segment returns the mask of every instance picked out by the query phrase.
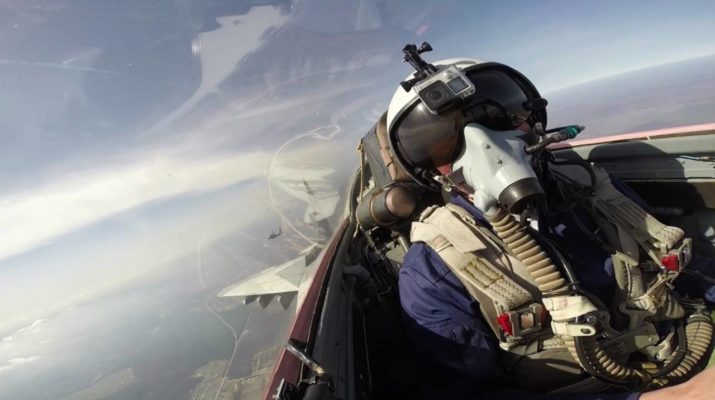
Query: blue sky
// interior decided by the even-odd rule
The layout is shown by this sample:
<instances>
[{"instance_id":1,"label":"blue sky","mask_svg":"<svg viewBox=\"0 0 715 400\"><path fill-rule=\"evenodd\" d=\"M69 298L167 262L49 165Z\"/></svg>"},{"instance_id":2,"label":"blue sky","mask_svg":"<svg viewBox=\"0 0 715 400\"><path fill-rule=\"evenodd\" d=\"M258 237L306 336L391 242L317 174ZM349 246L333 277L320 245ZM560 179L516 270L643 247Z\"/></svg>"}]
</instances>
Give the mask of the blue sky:
<instances>
[{"instance_id":1,"label":"blue sky","mask_svg":"<svg viewBox=\"0 0 715 400\"><path fill-rule=\"evenodd\" d=\"M715 2L709 1L573 1L559 0L555 1L466 2L449 6L444 15L437 10L433 13L436 24L424 36L436 49L435 54L441 56L469 56L489 59L513 65L532 79L544 92L627 71L715 53Z\"/></svg>"}]
</instances>

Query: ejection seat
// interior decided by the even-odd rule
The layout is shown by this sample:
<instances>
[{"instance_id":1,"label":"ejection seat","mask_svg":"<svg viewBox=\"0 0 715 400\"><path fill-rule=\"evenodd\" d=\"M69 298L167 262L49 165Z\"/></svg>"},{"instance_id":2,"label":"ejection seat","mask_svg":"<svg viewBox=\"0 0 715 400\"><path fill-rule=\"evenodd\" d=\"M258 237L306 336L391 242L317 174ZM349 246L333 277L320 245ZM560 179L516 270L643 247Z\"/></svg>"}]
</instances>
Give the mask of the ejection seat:
<instances>
[{"instance_id":1,"label":"ejection seat","mask_svg":"<svg viewBox=\"0 0 715 400\"><path fill-rule=\"evenodd\" d=\"M356 217L362 231L375 242L375 250L381 251L391 262L396 269L400 268L404 256L411 243L409 236L411 222L424 208L436 204L445 204L442 196L426 189L415 182L397 160L389 144L385 112L361 141L358 149L361 156L359 175L360 188Z\"/></svg>"},{"instance_id":2,"label":"ejection seat","mask_svg":"<svg viewBox=\"0 0 715 400\"><path fill-rule=\"evenodd\" d=\"M417 397L418 365L414 357L415 352L402 326L398 290L398 275L405 255L411 243L409 236L411 223L425 207L443 202L440 194L426 190L413 181L397 161L390 148L387 134L385 113L359 143L360 165L353 187L351 198L352 219L358 224L359 233L353 241L353 252L360 255L355 257L370 274L375 290L362 290L370 300L363 299L363 309L367 350L372 378L372 398L404 399Z\"/></svg>"}]
</instances>

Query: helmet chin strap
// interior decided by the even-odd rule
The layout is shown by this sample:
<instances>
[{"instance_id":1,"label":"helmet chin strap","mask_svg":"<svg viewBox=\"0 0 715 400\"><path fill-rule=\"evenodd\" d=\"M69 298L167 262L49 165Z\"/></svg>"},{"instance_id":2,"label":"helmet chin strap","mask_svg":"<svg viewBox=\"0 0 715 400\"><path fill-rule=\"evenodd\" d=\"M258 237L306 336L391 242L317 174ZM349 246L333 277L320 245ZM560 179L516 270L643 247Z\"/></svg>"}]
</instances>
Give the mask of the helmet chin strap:
<instances>
[{"instance_id":1,"label":"helmet chin strap","mask_svg":"<svg viewBox=\"0 0 715 400\"><path fill-rule=\"evenodd\" d=\"M442 183L443 188L448 192L457 193L466 199L471 203L473 203L474 197L474 191L465 181L460 171L454 172L452 169L452 163L437 167L437 170L441 177L438 181Z\"/></svg>"}]
</instances>

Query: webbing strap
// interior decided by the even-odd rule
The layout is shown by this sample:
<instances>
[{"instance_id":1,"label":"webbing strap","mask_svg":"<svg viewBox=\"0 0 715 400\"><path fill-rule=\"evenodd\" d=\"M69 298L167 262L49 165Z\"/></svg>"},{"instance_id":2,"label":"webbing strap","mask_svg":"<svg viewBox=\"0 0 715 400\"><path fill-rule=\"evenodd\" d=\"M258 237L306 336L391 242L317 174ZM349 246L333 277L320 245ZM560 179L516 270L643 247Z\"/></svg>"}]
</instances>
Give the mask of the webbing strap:
<instances>
[{"instance_id":1,"label":"webbing strap","mask_svg":"<svg viewBox=\"0 0 715 400\"><path fill-rule=\"evenodd\" d=\"M596 193L594 206L611 221L632 235L633 238L641 244L650 244L662 252L666 252L675 247L684 236L684 231L679 228L665 225L649 214L637 204L614 187L608 174L600 168L592 168L597 178Z\"/></svg>"},{"instance_id":2,"label":"webbing strap","mask_svg":"<svg viewBox=\"0 0 715 400\"><path fill-rule=\"evenodd\" d=\"M379 150L382 161L386 168L390 177L394 181L401 181L412 180L406 172L395 159L394 155L389 144L386 121L387 117L387 113L384 113L378 121L375 134L379 145Z\"/></svg>"},{"instance_id":3,"label":"webbing strap","mask_svg":"<svg viewBox=\"0 0 715 400\"><path fill-rule=\"evenodd\" d=\"M591 168L596 177L595 195L590 200L591 206L596 210L609 222L618 228L618 238L624 252L632 257L638 252L633 247L633 239L659 264L659 257L676 247L684 236L684 231L677 227L665 225L648 213L635 202L620 192L613 184L607 172L600 168L593 166ZM588 186L588 178L584 176L582 168L565 165L563 166L553 166L556 172L555 176L560 176L565 180L569 179Z\"/></svg>"},{"instance_id":4,"label":"webbing strap","mask_svg":"<svg viewBox=\"0 0 715 400\"><path fill-rule=\"evenodd\" d=\"M479 238L475 236L474 232L459 218L454 215L449 208L443 207L433 208L427 215L423 214L419 223L427 224L435 229L430 231L418 232L424 238L426 243L438 234L442 236L448 241L445 243L440 243L440 246L452 246L457 249L460 253L467 254L471 254L472 252L486 249L486 244ZM414 223L412 229L416 229ZM435 250L441 250L436 247Z\"/></svg>"},{"instance_id":5,"label":"webbing strap","mask_svg":"<svg viewBox=\"0 0 715 400\"><path fill-rule=\"evenodd\" d=\"M647 286L642 274L642 264L639 259L640 248L659 266L663 256L688 242L682 229L664 224L648 213L644 209L622 193L614 186L608 173L595 166L591 168L596 177L595 194L588 200L592 208L592 216L608 238L611 245L618 249L612 256L616 280L620 289L616 294L620 303L620 311L629 315L631 329L638 327L644 318L660 313L660 318L678 319L684 314L682 307L672 301L666 283L672 282L672 275ZM584 185L588 179L584 179L582 168L570 169L564 166L558 166L556 176L565 181L570 179Z\"/></svg>"},{"instance_id":6,"label":"webbing strap","mask_svg":"<svg viewBox=\"0 0 715 400\"><path fill-rule=\"evenodd\" d=\"M495 287L491 288L488 280L475 278L480 275L478 270L481 265L477 263L471 264L472 258L463 256L431 225L417 222L412 223L411 240L415 242L422 241L432 248L440 257L465 287L469 293L478 303L483 316L497 338L501 337L501 328L498 323L498 317L506 303L512 307L514 302L510 301L505 293ZM494 283L499 277L491 274L490 280Z\"/></svg>"},{"instance_id":7,"label":"webbing strap","mask_svg":"<svg viewBox=\"0 0 715 400\"><path fill-rule=\"evenodd\" d=\"M484 259L473 254L459 252L455 247L449 246L438 252L440 256L460 280L464 283L474 287L485 294L505 310L513 310L523 305L533 301L531 294L520 286L496 267Z\"/></svg>"},{"instance_id":8,"label":"webbing strap","mask_svg":"<svg viewBox=\"0 0 715 400\"><path fill-rule=\"evenodd\" d=\"M473 232L481 237L483 241L487 242L498 251L515 257L511 250L505 247L502 241L492 231L478 223L476 221L466 210L461 207L451 203L445 205L454 215L462 220Z\"/></svg>"},{"instance_id":9,"label":"webbing strap","mask_svg":"<svg viewBox=\"0 0 715 400\"><path fill-rule=\"evenodd\" d=\"M427 215L423 215L422 222L413 222L411 232L411 240L424 242L436 252L474 298L479 302L481 310L490 326L499 337L501 330L497 322L497 317L501 311L513 310L534 300L530 292L517 283L485 257L487 245L475 235L462 219L454 215L448 207L433 208Z\"/></svg>"},{"instance_id":10,"label":"webbing strap","mask_svg":"<svg viewBox=\"0 0 715 400\"><path fill-rule=\"evenodd\" d=\"M465 211L456 206L436 208L420 222L413 224L413 240L422 240L435 250L450 268L461 279L487 293L489 297L507 310L512 310L517 307L533 300L532 294L517 283L489 260L486 244L470 228L469 223L474 224L473 220L467 216Z\"/></svg>"}]
</instances>

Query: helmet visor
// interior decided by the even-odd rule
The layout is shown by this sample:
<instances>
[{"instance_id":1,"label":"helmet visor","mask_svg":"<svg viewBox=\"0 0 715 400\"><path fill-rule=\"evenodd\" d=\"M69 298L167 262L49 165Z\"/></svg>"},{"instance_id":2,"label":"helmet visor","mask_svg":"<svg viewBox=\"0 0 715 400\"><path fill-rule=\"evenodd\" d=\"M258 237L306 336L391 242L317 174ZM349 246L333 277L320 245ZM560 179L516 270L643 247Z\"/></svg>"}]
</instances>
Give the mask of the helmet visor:
<instances>
[{"instance_id":1,"label":"helmet visor","mask_svg":"<svg viewBox=\"0 0 715 400\"><path fill-rule=\"evenodd\" d=\"M463 115L461 110L451 110L439 115L432 113L419 101L415 106L410 109L399 122L396 128L395 142L398 152L409 165L427 169L435 168L450 163L455 152L461 140L460 134L463 124Z\"/></svg>"},{"instance_id":2,"label":"helmet visor","mask_svg":"<svg viewBox=\"0 0 715 400\"><path fill-rule=\"evenodd\" d=\"M467 72L468 78L475 84L476 93L468 99L461 108L453 109L438 115L432 113L419 101L407 110L398 119L392 130L392 139L399 155L408 166L431 169L450 164L459 152L462 142L462 128L468 123L477 123L494 130L511 130L530 118L531 112L523 108L526 101L539 97L538 93L528 80L518 73L502 65L490 65L477 68Z\"/></svg>"},{"instance_id":3,"label":"helmet visor","mask_svg":"<svg viewBox=\"0 0 715 400\"><path fill-rule=\"evenodd\" d=\"M500 68L492 67L472 71L467 74L468 78L472 81L476 89L475 93L465 105L464 110L468 123L474 122L495 130L509 130L520 125L524 121L529 119L531 112L523 107L525 102L536 97L528 92L528 88L517 77Z\"/></svg>"}]
</instances>

